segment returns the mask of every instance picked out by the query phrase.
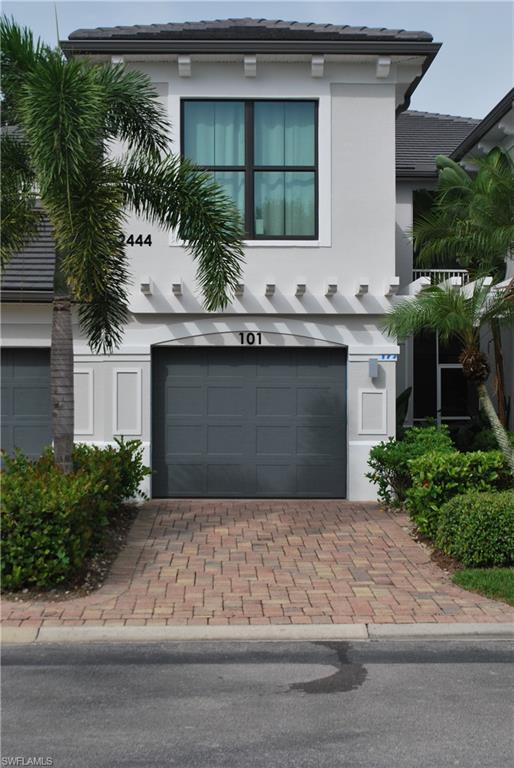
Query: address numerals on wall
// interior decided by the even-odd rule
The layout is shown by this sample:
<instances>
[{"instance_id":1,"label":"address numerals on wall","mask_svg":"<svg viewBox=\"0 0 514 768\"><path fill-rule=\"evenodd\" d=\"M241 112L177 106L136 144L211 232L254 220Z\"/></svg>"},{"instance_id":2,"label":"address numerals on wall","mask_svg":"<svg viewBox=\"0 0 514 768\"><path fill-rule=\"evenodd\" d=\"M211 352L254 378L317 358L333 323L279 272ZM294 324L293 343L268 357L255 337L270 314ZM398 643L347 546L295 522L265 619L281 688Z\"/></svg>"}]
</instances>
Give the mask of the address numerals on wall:
<instances>
[{"instance_id":1,"label":"address numerals on wall","mask_svg":"<svg viewBox=\"0 0 514 768\"><path fill-rule=\"evenodd\" d=\"M152 238L150 234L145 235L141 234L136 235L132 234L127 235L123 234L121 237L121 242L123 245L134 246L152 246Z\"/></svg>"},{"instance_id":2,"label":"address numerals on wall","mask_svg":"<svg viewBox=\"0 0 514 768\"><path fill-rule=\"evenodd\" d=\"M250 346L262 344L262 336L261 332L239 332L240 341L241 345L246 345Z\"/></svg>"}]
</instances>

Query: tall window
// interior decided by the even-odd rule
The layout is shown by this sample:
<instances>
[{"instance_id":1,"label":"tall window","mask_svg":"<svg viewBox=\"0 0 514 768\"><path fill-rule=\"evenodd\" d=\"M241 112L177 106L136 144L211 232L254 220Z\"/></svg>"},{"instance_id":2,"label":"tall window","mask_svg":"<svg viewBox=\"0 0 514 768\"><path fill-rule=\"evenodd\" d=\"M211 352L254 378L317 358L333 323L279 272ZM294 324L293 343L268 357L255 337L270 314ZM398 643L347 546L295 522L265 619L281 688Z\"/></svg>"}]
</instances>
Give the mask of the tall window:
<instances>
[{"instance_id":1,"label":"tall window","mask_svg":"<svg viewBox=\"0 0 514 768\"><path fill-rule=\"evenodd\" d=\"M317 208L317 103L313 101L223 101L183 100L182 105L182 151L185 156L212 174L234 201L243 216L247 237L251 239L314 239L318 237Z\"/></svg>"}]
</instances>

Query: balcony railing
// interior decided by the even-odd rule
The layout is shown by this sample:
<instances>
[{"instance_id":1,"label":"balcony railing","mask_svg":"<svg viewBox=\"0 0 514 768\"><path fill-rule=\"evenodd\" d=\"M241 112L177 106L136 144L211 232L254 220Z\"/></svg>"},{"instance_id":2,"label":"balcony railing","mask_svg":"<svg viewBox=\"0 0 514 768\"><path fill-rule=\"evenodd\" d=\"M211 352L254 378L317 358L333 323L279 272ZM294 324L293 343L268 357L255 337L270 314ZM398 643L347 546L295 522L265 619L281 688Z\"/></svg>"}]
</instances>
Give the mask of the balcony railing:
<instances>
[{"instance_id":1,"label":"balcony railing","mask_svg":"<svg viewBox=\"0 0 514 768\"><path fill-rule=\"evenodd\" d=\"M463 285L469 282L469 274L467 270L463 269L413 269L413 281L414 281L422 277L429 277L431 285L437 285L453 277L460 277Z\"/></svg>"}]
</instances>

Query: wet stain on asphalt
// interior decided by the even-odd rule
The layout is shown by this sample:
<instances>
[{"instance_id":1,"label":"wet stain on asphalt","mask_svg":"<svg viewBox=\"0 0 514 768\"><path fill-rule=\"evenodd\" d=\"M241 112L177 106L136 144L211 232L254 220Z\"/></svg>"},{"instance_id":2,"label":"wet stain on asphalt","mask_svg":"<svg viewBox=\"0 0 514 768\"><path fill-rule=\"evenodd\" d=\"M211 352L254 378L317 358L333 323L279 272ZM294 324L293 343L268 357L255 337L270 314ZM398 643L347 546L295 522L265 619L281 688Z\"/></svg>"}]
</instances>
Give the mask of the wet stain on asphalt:
<instances>
[{"instance_id":1,"label":"wet stain on asphalt","mask_svg":"<svg viewBox=\"0 0 514 768\"><path fill-rule=\"evenodd\" d=\"M358 689L363 683L367 676L367 669L361 664L352 662L348 659L349 643L337 643L321 642L323 643L316 643L336 652L340 666L333 674L317 679L304 682L295 683L290 685L290 690L295 690L310 694L325 694L345 692Z\"/></svg>"}]
</instances>

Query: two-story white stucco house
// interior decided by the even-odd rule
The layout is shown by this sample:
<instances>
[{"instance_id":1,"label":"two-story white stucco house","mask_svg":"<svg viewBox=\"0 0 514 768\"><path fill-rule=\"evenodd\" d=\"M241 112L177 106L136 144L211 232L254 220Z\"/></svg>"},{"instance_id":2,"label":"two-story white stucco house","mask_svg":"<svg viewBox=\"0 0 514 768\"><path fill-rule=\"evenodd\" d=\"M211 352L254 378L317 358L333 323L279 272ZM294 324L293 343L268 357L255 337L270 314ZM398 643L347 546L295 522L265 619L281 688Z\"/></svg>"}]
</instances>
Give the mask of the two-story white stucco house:
<instances>
[{"instance_id":1,"label":"two-story white stucco house","mask_svg":"<svg viewBox=\"0 0 514 768\"><path fill-rule=\"evenodd\" d=\"M129 219L126 234L133 278L130 301L131 315L121 347L111 356L92 355L77 326L75 333L76 440L106 443L119 434L142 439L147 460L154 470L150 491L154 496L257 497L344 497L355 500L375 497L365 477L369 448L395 432L397 345L381 332L381 321L393 298L412 277L396 254L401 238L397 231L395 142L397 119L440 47L428 33L243 19L222 21L79 30L61 45L68 56L85 55L99 61L119 61L149 74L168 113L176 150L211 171L239 205L247 230L245 280L225 313L206 313L196 284L194 264L181 243L141 219ZM50 345L52 242L49 230L12 263L3 284L4 445L35 452L49 440L48 349Z\"/></svg>"}]
</instances>

